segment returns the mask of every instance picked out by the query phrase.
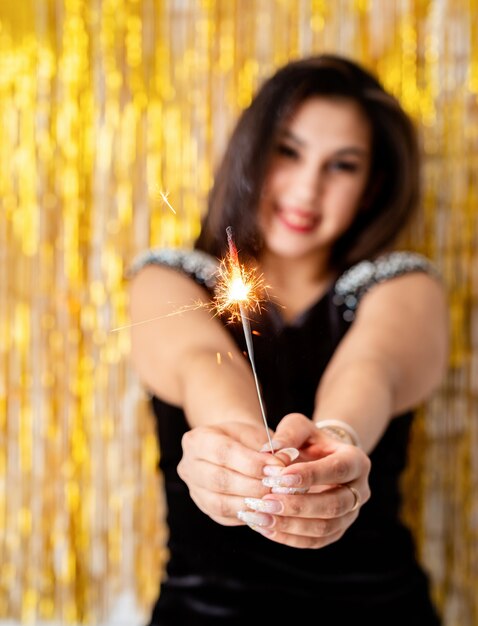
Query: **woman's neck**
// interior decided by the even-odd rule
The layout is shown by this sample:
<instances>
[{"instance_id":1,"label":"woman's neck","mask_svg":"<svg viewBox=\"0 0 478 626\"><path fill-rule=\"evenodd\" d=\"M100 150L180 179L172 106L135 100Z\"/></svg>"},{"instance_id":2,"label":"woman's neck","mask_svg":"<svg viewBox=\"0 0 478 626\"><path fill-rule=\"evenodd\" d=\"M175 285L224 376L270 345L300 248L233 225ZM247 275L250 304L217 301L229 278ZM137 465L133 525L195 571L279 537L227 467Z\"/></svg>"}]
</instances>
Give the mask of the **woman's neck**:
<instances>
[{"instance_id":1,"label":"woman's neck","mask_svg":"<svg viewBox=\"0 0 478 626\"><path fill-rule=\"evenodd\" d=\"M330 269L325 259L321 259L316 256L312 259L308 258L291 259L277 256L269 252L265 252L260 259L260 269L263 274L265 281L270 288L270 298L283 309L283 317L289 321L294 319L321 297L329 287L335 275Z\"/></svg>"}]
</instances>

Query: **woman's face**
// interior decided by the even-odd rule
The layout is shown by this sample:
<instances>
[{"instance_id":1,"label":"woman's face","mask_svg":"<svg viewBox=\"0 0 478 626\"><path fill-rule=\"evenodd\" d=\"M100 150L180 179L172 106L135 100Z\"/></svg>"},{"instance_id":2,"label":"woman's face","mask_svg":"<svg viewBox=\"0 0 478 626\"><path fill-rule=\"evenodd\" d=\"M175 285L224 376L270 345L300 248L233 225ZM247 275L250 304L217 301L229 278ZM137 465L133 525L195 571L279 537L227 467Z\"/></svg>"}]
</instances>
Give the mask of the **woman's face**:
<instances>
[{"instance_id":1,"label":"woman's face","mask_svg":"<svg viewBox=\"0 0 478 626\"><path fill-rule=\"evenodd\" d=\"M334 243L350 226L359 208L368 180L371 158L371 129L368 121L358 105L353 100L313 97L303 102L289 121L280 132L267 174L259 208L259 224L263 235L266 250L282 257L297 258L318 254L328 253Z\"/></svg>"}]
</instances>

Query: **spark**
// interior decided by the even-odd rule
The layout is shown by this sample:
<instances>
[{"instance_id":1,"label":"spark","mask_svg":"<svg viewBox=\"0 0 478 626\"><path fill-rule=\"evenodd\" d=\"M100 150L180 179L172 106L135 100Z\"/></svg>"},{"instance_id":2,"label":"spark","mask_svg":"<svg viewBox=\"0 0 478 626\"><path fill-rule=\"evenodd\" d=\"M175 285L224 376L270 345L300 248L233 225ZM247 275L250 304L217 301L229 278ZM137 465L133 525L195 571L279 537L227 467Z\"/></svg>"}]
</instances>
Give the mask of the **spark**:
<instances>
[{"instance_id":1,"label":"spark","mask_svg":"<svg viewBox=\"0 0 478 626\"><path fill-rule=\"evenodd\" d=\"M177 213L168 200L168 198L169 192L163 193L165 192L159 191L160 194L162 198L167 205L172 211L175 215Z\"/></svg>"},{"instance_id":2,"label":"spark","mask_svg":"<svg viewBox=\"0 0 478 626\"><path fill-rule=\"evenodd\" d=\"M162 191L157 185L154 193L160 196L160 197L163 201L170 209L174 214L176 214L176 210L174 208L170 203L168 199L169 193L169 191Z\"/></svg>"},{"instance_id":3,"label":"spark","mask_svg":"<svg viewBox=\"0 0 478 626\"><path fill-rule=\"evenodd\" d=\"M137 322L131 323L111 329L110 328L110 332L116 332L128 329L153 322L157 320L163 319L174 316L183 314L185 312L197 310L201 308L209 308L210 305L206 303L201 301L197 301L189 305L185 305L168 313L152 317L147 319L141 320Z\"/></svg>"},{"instance_id":4,"label":"spark","mask_svg":"<svg viewBox=\"0 0 478 626\"><path fill-rule=\"evenodd\" d=\"M246 312L261 312L263 302L268 299L268 287L265 283L262 275L258 274L255 268L247 268L239 263L236 250L235 254L230 254L221 261L218 270L214 298L210 307L220 316L228 314L230 322L239 321Z\"/></svg>"}]
</instances>

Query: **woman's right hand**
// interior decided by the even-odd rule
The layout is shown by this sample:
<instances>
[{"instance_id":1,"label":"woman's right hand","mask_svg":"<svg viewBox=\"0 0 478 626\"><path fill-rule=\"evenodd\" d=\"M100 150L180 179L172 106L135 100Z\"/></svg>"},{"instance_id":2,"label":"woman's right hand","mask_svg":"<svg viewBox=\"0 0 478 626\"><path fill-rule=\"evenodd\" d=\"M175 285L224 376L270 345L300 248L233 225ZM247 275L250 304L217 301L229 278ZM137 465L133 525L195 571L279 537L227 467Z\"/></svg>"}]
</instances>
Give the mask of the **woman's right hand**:
<instances>
[{"instance_id":1,"label":"woman's right hand","mask_svg":"<svg viewBox=\"0 0 478 626\"><path fill-rule=\"evenodd\" d=\"M182 443L183 455L177 469L180 477L188 486L191 497L199 508L216 522L225 525L242 525L236 514L244 507L244 498L251 497L260 499L271 490L262 483L265 465L284 467L296 456L296 451L277 452L273 455L269 452L260 451L264 438L264 428L261 423L253 424L242 422L225 423L194 427L183 435Z\"/></svg>"}]
</instances>

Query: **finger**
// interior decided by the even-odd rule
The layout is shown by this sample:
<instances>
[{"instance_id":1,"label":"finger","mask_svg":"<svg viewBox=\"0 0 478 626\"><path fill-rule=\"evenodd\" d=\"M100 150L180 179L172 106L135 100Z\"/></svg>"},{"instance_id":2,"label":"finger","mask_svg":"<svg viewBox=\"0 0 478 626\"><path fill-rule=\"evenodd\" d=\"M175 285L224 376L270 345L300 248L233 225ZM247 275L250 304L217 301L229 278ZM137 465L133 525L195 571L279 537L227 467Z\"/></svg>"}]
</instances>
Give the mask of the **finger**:
<instances>
[{"instance_id":1,"label":"finger","mask_svg":"<svg viewBox=\"0 0 478 626\"><path fill-rule=\"evenodd\" d=\"M236 439L244 445L255 450L260 450L260 448L264 438L264 427L263 423L252 424L243 422L225 422L217 425L218 430L231 437ZM269 445L267 451L270 451L270 445Z\"/></svg>"},{"instance_id":2,"label":"finger","mask_svg":"<svg viewBox=\"0 0 478 626\"><path fill-rule=\"evenodd\" d=\"M267 538L277 543L297 548L320 549L339 540L355 518L354 516L348 525L335 531L327 535L316 536L288 533L274 527L267 527L259 525L248 524L253 531L258 532ZM352 517L356 514L350 514Z\"/></svg>"},{"instance_id":3,"label":"finger","mask_svg":"<svg viewBox=\"0 0 478 626\"><path fill-rule=\"evenodd\" d=\"M254 511L274 515L285 518L312 519L335 519L346 515L360 508L363 503L359 490L350 484L327 490L319 494L294 495L290 496L286 495L268 494L261 498L245 497L244 505Z\"/></svg>"},{"instance_id":4,"label":"finger","mask_svg":"<svg viewBox=\"0 0 478 626\"><path fill-rule=\"evenodd\" d=\"M310 519L290 517L275 516L274 523L270 526L275 532L299 536L312 539L325 539L338 533L342 534L348 528L358 515L358 511L354 511L339 517L329 518L314 518Z\"/></svg>"},{"instance_id":5,"label":"finger","mask_svg":"<svg viewBox=\"0 0 478 626\"><path fill-rule=\"evenodd\" d=\"M190 491L191 498L201 511L218 523L229 526L236 525L240 525L244 523L238 517L238 512L243 505L243 498L234 496L229 496L219 495L203 489L199 488Z\"/></svg>"},{"instance_id":6,"label":"finger","mask_svg":"<svg viewBox=\"0 0 478 626\"><path fill-rule=\"evenodd\" d=\"M361 498L359 490L357 488L350 484L344 484L343 486L342 484L342 489L347 489L353 497L353 501L351 510L352 512L358 509L362 504L362 498Z\"/></svg>"},{"instance_id":7,"label":"finger","mask_svg":"<svg viewBox=\"0 0 478 626\"><path fill-rule=\"evenodd\" d=\"M343 516L330 519L316 518L310 519L278 516L246 509L242 509L237 513L238 518L252 528L282 543L287 542L289 546L293 540L294 545L302 547L321 547L335 540L343 534L355 520L358 515L358 510L350 512Z\"/></svg>"},{"instance_id":8,"label":"finger","mask_svg":"<svg viewBox=\"0 0 478 626\"><path fill-rule=\"evenodd\" d=\"M259 479L237 472L225 467L219 466L203 461L199 461L193 464L181 461L178 466L178 473L180 477L188 485L190 489L202 489L215 494L240 496L245 497L251 495L255 497L262 497L270 491Z\"/></svg>"},{"instance_id":9,"label":"finger","mask_svg":"<svg viewBox=\"0 0 478 626\"><path fill-rule=\"evenodd\" d=\"M187 461L191 459L207 461L217 466L227 467L239 473L257 478L263 476L263 468L265 464L284 465L280 459L260 452L256 449L252 449L214 429L200 428L202 429L193 429L185 433L182 438L183 458Z\"/></svg>"},{"instance_id":10,"label":"finger","mask_svg":"<svg viewBox=\"0 0 478 626\"><path fill-rule=\"evenodd\" d=\"M304 415L297 413L292 413L283 417L275 430L274 439L283 443L283 447L286 446L298 448L301 448L304 444L311 436L316 434L316 429L312 421Z\"/></svg>"},{"instance_id":11,"label":"finger","mask_svg":"<svg viewBox=\"0 0 478 626\"><path fill-rule=\"evenodd\" d=\"M272 443L273 447L271 451L269 443L264 445L260 448L260 452L265 452L270 453L274 456L276 460L279 459L282 463L285 466L289 465L295 461L300 457L300 452L297 448L289 447L283 447L282 442L279 442L273 438ZM279 466L273 466L276 467L281 467Z\"/></svg>"},{"instance_id":12,"label":"finger","mask_svg":"<svg viewBox=\"0 0 478 626\"><path fill-rule=\"evenodd\" d=\"M274 485L269 485L270 481L266 481L267 486L288 487L292 480L291 475L302 477L296 479L294 486L306 487L310 490L323 485L337 485L359 480L361 487L366 485L371 466L370 458L360 449L346 444L338 443L334 452L320 459L304 463L298 462L281 470L274 469L270 470L266 469L265 473L272 472L276 479ZM369 498L365 492L360 495L365 499Z\"/></svg>"}]
</instances>

